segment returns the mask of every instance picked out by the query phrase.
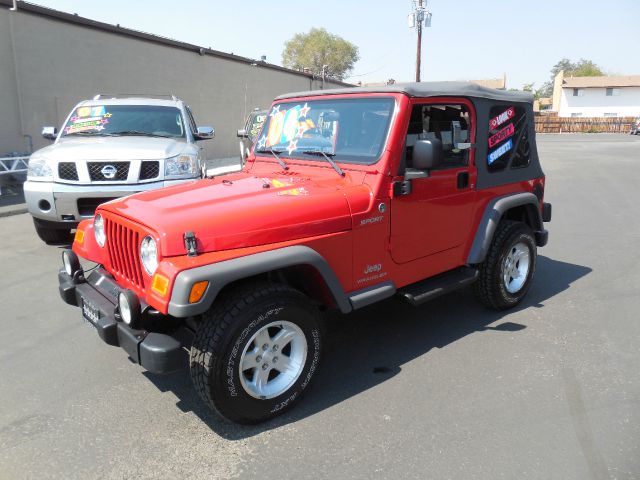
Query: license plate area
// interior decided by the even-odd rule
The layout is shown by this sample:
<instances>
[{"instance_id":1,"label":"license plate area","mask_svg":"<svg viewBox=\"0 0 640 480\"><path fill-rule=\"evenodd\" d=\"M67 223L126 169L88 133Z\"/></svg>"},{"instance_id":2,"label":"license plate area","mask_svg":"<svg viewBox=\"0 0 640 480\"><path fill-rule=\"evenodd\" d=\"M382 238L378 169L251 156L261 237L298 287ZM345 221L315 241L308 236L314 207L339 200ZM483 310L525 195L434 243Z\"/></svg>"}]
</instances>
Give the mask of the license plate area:
<instances>
[{"instance_id":1,"label":"license plate area","mask_svg":"<svg viewBox=\"0 0 640 480\"><path fill-rule=\"evenodd\" d=\"M82 312L84 320L90 323L95 326L100 318L100 310L87 301L83 297L82 302Z\"/></svg>"}]
</instances>

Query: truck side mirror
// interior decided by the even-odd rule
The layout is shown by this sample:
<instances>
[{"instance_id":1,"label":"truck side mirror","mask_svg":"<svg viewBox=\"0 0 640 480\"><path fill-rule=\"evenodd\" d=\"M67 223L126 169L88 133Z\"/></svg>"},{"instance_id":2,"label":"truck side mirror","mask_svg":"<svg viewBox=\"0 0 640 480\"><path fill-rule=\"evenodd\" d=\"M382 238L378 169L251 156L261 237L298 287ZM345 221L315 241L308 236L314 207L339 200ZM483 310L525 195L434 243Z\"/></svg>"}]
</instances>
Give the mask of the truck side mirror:
<instances>
[{"instance_id":1,"label":"truck side mirror","mask_svg":"<svg viewBox=\"0 0 640 480\"><path fill-rule=\"evenodd\" d=\"M428 170L436 167L442 164L444 156L442 142L438 139L429 139L427 140L417 140L413 148L413 168L420 170Z\"/></svg>"},{"instance_id":2,"label":"truck side mirror","mask_svg":"<svg viewBox=\"0 0 640 480\"><path fill-rule=\"evenodd\" d=\"M54 140L56 139L57 135L58 132L57 127L51 126L44 126L42 130L42 135L45 139Z\"/></svg>"},{"instance_id":3,"label":"truck side mirror","mask_svg":"<svg viewBox=\"0 0 640 480\"><path fill-rule=\"evenodd\" d=\"M197 132L195 136L196 141L197 140L203 140L210 139L214 138L215 134L213 127L207 126L203 126L201 127L197 127Z\"/></svg>"},{"instance_id":4,"label":"truck side mirror","mask_svg":"<svg viewBox=\"0 0 640 480\"><path fill-rule=\"evenodd\" d=\"M248 138L248 134L246 130L244 129L238 129L237 132L237 137L242 138Z\"/></svg>"}]
</instances>

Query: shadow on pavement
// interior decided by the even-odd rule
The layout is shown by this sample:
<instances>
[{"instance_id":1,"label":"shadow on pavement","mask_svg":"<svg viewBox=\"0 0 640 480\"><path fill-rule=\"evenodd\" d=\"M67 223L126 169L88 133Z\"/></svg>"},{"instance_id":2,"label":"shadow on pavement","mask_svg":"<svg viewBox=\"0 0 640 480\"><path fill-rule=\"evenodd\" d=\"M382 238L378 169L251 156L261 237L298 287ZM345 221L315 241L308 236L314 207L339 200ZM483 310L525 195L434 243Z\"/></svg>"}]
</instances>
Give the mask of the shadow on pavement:
<instances>
[{"instance_id":1,"label":"shadow on pavement","mask_svg":"<svg viewBox=\"0 0 640 480\"><path fill-rule=\"evenodd\" d=\"M507 318L512 312L530 308L544 308L543 302L568 289L572 283L590 273L591 268L555 260L539 255L535 282L519 307L508 311L498 312L485 309L475 302L470 288L441 297L417 308L393 298L347 315L334 312L326 314L326 330L324 361L313 386L302 401L291 411L273 420L254 426L241 426L226 422L205 407L191 385L186 357L183 370L166 376L143 373L162 391L172 391L178 398L177 407L186 412L191 410L214 431L224 438L231 440L246 438L313 415L386 381L401 372L402 365L436 348L442 348L466 336L480 331L507 332L516 332L525 329L526 325L505 321L494 326L489 325Z\"/></svg>"}]
</instances>

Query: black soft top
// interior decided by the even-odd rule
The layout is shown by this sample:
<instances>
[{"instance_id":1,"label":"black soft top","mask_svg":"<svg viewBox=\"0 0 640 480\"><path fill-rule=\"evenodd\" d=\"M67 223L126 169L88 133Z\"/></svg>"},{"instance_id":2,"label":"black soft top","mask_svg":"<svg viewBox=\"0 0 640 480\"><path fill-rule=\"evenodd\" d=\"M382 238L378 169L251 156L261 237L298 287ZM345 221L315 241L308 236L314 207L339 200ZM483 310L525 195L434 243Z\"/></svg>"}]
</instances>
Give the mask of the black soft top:
<instances>
[{"instance_id":1,"label":"black soft top","mask_svg":"<svg viewBox=\"0 0 640 480\"><path fill-rule=\"evenodd\" d=\"M498 90L481 86L470 82L449 81L441 82L422 82L404 83L388 85L332 89L290 93L278 96L275 100L280 100L298 97L321 95L355 94L364 93L401 93L413 97L424 97L445 96L475 98L518 103L533 103L533 95L527 92Z\"/></svg>"}]
</instances>

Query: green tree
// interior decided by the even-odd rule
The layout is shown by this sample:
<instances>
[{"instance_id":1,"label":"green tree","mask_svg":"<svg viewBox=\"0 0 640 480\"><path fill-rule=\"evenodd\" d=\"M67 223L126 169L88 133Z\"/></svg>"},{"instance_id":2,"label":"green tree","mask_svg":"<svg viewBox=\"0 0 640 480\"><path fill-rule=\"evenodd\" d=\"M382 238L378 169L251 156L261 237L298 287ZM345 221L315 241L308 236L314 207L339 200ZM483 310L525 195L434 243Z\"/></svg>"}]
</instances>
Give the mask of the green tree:
<instances>
[{"instance_id":1,"label":"green tree","mask_svg":"<svg viewBox=\"0 0 640 480\"><path fill-rule=\"evenodd\" d=\"M555 76L561 71L564 71L564 75L577 77L588 76L600 76L605 75L605 72L593 61L582 58L577 62L573 62L567 58L563 58L552 67L551 72L550 80L544 83L539 92L542 97L550 97L553 93L553 88Z\"/></svg>"},{"instance_id":2,"label":"green tree","mask_svg":"<svg viewBox=\"0 0 640 480\"><path fill-rule=\"evenodd\" d=\"M293 38L286 42L282 56L283 66L299 70L307 69L315 75L321 76L325 65L325 75L341 80L345 78L346 74L351 71L355 63L359 58L358 47L338 36L328 32L323 28L312 28L309 32L296 34Z\"/></svg>"}]
</instances>

